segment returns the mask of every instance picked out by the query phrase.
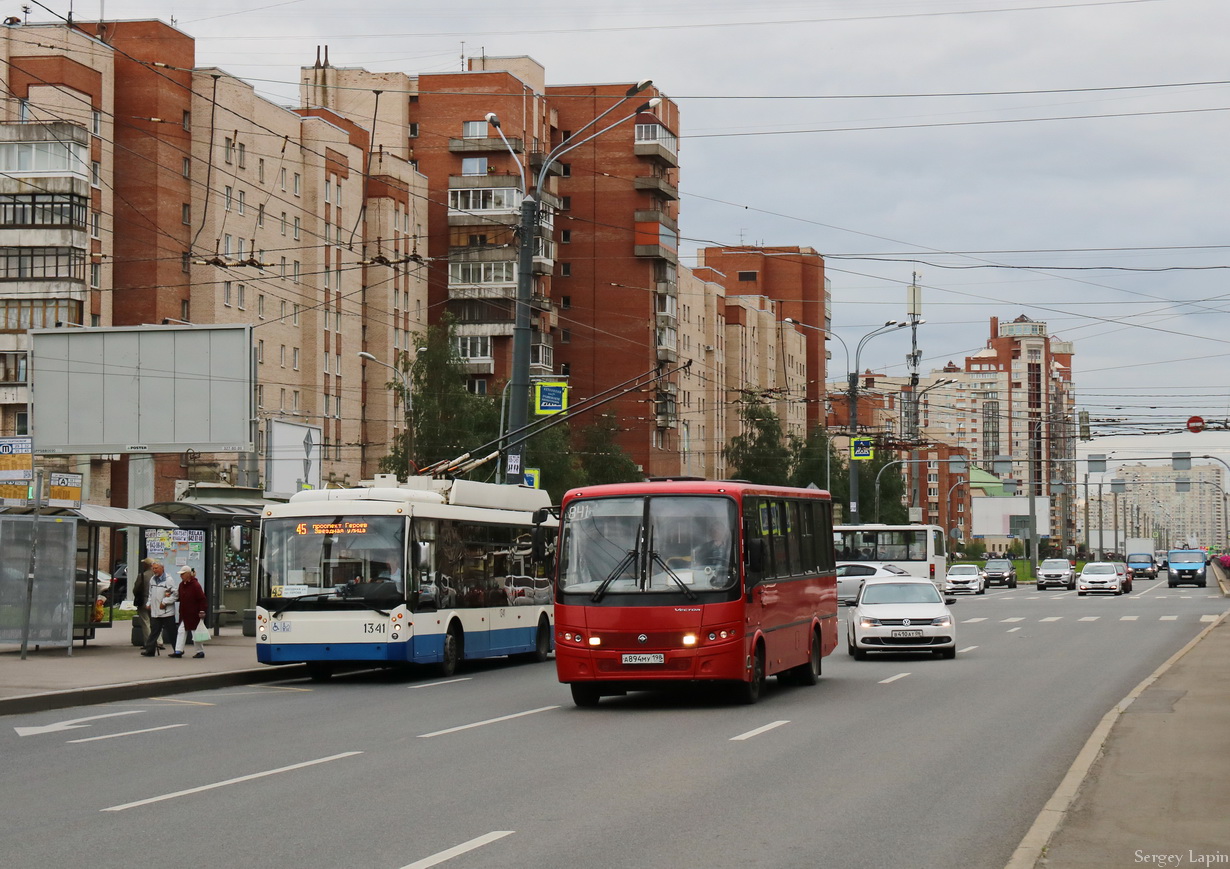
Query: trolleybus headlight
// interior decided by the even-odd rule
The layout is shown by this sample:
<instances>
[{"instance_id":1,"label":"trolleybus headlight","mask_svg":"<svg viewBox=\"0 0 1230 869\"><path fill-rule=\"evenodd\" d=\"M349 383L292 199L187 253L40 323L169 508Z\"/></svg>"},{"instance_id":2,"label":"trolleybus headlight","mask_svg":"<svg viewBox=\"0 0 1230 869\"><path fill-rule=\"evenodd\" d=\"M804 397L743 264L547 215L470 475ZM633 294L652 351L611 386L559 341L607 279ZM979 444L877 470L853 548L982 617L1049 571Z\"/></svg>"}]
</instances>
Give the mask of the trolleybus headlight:
<instances>
[{"instance_id":1,"label":"trolleybus headlight","mask_svg":"<svg viewBox=\"0 0 1230 869\"><path fill-rule=\"evenodd\" d=\"M696 634L685 634L682 638L682 644L685 646L695 646L698 641Z\"/></svg>"},{"instance_id":2,"label":"trolleybus headlight","mask_svg":"<svg viewBox=\"0 0 1230 869\"><path fill-rule=\"evenodd\" d=\"M588 644L591 646L597 646L601 645L601 639L596 636L590 636L588 639Z\"/></svg>"}]
</instances>

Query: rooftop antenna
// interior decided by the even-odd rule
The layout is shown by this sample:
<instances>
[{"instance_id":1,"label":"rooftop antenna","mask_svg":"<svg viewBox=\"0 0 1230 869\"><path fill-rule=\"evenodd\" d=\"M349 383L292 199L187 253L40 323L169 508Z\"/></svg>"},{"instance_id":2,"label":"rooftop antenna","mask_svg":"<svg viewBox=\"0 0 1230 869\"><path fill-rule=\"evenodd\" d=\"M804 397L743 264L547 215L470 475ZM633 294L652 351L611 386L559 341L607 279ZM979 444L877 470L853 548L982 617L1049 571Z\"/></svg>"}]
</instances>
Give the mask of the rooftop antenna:
<instances>
[{"instance_id":1,"label":"rooftop antenna","mask_svg":"<svg viewBox=\"0 0 1230 869\"><path fill-rule=\"evenodd\" d=\"M464 39L461 43L460 66L462 71L465 71L465 44Z\"/></svg>"}]
</instances>

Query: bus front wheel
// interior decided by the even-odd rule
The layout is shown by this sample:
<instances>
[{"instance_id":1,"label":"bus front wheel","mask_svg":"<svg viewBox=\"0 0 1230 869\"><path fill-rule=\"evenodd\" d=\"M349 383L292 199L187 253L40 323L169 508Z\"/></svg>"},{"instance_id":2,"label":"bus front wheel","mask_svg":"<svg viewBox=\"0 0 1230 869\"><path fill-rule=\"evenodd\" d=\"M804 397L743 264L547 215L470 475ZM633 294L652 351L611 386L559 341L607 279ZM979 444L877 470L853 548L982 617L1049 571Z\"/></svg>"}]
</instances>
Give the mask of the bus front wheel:
<instances>
[{"instance_id":1,"label":"bus front wheel","mask_svg":"<svg viewBox=\"0 0 1230 869\"><path fill-rule=\"evenodd\" d=\"M750 705L757 703L760 698L766 678L765 671L765 658L763 646L757 646L753 658L751 679L739 685L737 693L738 698L743 704Z\"/></svg>"},{"instance_id":2,"label":"bus front wheel","mask_svg":"<svg viewBox=\"0 0 1230 869\"><path fill-rule=\"evenodd\" d=\"M597 686L585 683L571 683L570 688L574 703L577 707L584 708L593 708L599 705L601 694Z\"/></svg>"},{"instance_id":3,"label":"bus front wheel","mask_svg":"<svg viewBox=\"0 0 1230 869\"><path fill-rule=\"evenodd\" d=\"M462 656L462 641L459 628L451 624L445 636L442 652L442 658L438 666L440 675L444 677L450 677L455 674L459 662Z\"/></svg>"}]
</instances>

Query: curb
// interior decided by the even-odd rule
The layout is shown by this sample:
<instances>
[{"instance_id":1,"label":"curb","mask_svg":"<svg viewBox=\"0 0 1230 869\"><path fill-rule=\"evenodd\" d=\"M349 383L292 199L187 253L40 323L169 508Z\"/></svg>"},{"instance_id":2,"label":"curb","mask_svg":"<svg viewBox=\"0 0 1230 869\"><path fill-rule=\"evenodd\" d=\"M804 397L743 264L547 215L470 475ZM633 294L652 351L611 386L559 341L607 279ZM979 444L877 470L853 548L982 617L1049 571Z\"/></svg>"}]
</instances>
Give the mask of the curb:
<instances>
[{"instance_id":1,"label":"curb","mask_svg":"<svg viewBox=\"0 0 1230 869\"><path fill-rule=\"evenodd\" d=\"M68 689L58 691L24 695L0 699L0 717L78 706L147 698L221 687L282 680L289 678L303 678L306 674L305 665L293 664L168 678L157 680Z\"/></svg>"},{"instance_id":2,"label":"curb","mask_svg":"<svg viewBox=\"0 0 1230 869\"><path fill-rule=\"evenodd\" d=\"M1093 765L1099 757L1118 717L1149 687L1211 632L1225 621L1230 612L1225 612L1160 666L1104 715L1078 754L1069 770L1015 850L1004 869L1033 869L1041 858L1047 846L1064 821Z\"/></svg>"}]
</instances>

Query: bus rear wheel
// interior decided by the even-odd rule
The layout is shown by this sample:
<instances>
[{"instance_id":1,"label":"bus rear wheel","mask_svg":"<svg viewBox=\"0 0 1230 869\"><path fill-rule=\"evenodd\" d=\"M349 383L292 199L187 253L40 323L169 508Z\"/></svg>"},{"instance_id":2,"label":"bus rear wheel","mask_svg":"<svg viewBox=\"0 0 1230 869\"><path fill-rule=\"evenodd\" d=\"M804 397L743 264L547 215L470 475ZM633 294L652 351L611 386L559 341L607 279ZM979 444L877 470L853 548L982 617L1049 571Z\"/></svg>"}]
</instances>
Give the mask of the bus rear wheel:
<instances>
[{"instance_id":1,"label":"bus rear wheel","mask_svg":"<svg viewBox=\"0 0 1230 869\"><path fill-rule=\"evenodd\" d=\"M821 667L820 641L819 636L813 633L809 658L806 663L795 668L791 674L795 683L802 686L813 686L818 683Z\"/></svg>"},{"instance_id":2,"label":"bus rear wheel","mask_svg":"<svg viewBox=\"0 0 1230 869\"><path fill-rule=\"evenodd\" d=\"M746 705L753 705L759 701L766 680L765 669L765 656L763 646L757 646L753 657L752 670L752 677L749 681L740 683L737 689L737 696L740 702Z\"/></svg>"},{"instance_id":3,"label":"bus rear wheel","mask_svg":"<svg viewBox=\"0 0 1230 869\"><path fill-rule=\"evenodd\" d=\"M575 706L582 708L593 708L599 705L601 694L597 686L585 683L571 683L570 686L572 696Z\"/></svg>"}]
</instances>

